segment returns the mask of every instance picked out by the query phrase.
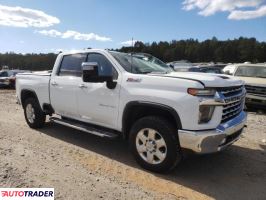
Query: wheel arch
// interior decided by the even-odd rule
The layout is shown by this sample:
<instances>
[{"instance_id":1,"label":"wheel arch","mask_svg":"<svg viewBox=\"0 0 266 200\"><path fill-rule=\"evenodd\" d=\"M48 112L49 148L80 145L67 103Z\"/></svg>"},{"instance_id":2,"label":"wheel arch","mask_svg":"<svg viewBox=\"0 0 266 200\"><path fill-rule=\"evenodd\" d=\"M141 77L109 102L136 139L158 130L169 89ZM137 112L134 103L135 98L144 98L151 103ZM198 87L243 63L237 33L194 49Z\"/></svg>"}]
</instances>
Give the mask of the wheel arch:
<instances>
[{"instance_id":1,"label":"wheel arch","mask_svg":"<svg viewBox=\"0 0 266 200\"><path fill-rule=\"evenodd\" d=\"M178 114L175 109L163 104L150 102L142 101L134 101L126 104L123 114L122 119L122 132L124 137L128 139L129 132L134 122L143 117L151 115L160 116L164 117L165 118L175 125L176 129L182 129L182 126L180 118Z\"/></svg>"},{"instance_id":2,"label":"wheel arch","mask_svg":"<svg viewBox=\"0 0 266 200\"><path fill-rule=\"evenodd\" d=\"M28 89L23 89L21 92L20 96L21 98L21 103L24 109L26 99L30 98L34 98L38 101L39 105L40 105L40 104L39 100L35 91Z\"/></svg>"}]
</instances>

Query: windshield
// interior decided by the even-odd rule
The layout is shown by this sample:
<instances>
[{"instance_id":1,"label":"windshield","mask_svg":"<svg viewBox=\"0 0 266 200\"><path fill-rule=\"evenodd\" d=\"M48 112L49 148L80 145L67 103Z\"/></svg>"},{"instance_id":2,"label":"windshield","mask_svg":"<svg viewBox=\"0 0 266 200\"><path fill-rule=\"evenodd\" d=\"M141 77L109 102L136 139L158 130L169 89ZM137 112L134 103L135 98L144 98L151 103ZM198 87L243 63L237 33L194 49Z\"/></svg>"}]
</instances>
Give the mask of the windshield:
<instances>
[{"instance_id":1,"label":"windshield","mask_svg":"<svg viewBox=\"0 0 266 200\"><path fill-rule=\"evenodd\" d=\"M157 73L168 73L173 71L173 69L160 60L148 54L140 54L136 53L130 54L115 52L110 52L111 54L119 63L126 71L131 72L137 74Z\"/></svg>"},{"instance_id":2,"label":"windshield","mask_svg":"<svg viewBox=\"0 0 266 200\"><path fill-rule=\"evenodd\" d=\"M262 66L239 66L235 74L235 76L252 77L266 78L266 67Z\"/></svg>"}]
</instances>

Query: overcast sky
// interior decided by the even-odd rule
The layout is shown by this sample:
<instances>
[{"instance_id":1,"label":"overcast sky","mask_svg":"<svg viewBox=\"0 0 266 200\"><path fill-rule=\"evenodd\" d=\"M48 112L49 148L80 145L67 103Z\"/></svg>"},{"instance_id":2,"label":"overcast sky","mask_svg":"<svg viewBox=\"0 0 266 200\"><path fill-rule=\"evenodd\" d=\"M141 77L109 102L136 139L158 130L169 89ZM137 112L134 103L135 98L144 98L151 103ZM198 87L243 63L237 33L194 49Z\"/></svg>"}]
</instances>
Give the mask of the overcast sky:
<instances>
[{"instance_id":1,"label":"overcast sky","mask_svg":"<svg viewBox=\"0 0 266 200\"><path fill-rule=\"evenodd\" d=\"M254 37L260 41L266 41L266 0L77 0L73 1L69 0L0 0L0 52L4 52L11 51L23 53L34 52L55 52L61 50L67 50L82 49L87 47L100 48L118 48L124 45L130 45L132 36L136 40L145 42L160 41L167 41L194 38L194 39L205 40L214 36L222 40L237 38L241 36L248 37Z\"/></svg>"}]
</instances>

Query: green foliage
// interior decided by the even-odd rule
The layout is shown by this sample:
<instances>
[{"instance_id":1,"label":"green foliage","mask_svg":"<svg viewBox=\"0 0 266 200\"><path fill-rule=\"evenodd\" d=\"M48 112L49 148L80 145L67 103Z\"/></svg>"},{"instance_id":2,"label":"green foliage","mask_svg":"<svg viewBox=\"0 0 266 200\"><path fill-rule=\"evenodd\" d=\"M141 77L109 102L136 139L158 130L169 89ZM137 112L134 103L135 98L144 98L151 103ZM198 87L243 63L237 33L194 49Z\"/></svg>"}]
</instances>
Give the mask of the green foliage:
<instances>
[{"instance_id":1,"label":"green foliage","mask_svg":"<svg viewBox=\"0 0 266 200\"><path fill-rule=\"evenodd\" d=\"M210 40L206 40L202 42L193 39L183 40L178 41L174 40L170 42L160 42L158 43L154 42L151 44L144 44L141 42L135 42L134 48L130 47L122 47L121 49L117 49L118 51L127 52L142 52L149 53L157 57L166 62L178 60L188 60L192 62L217 62L232 63L247 62L245 61L254 62L266 62L266 42L259 42L254 38L245 38L241 37L238 39L224 41L220 41L214 37Z\"/></svg>"},{"instance_id":2,"label":"green foliage","mask_svg":"<svg viewBox=\"0 0 266 200\"><path fill-rule=\"evenodd\" d=\"M124 47L116 50L124 52L142 52L149 53L157 57L166 62L178 60L188 60L192 62L214 62L235 63L248 61L253 62L266 62L266 42L259 42L254 38L245 38L241 37L238 39L224 41L220 41L214 38L200 42L197 40L191 39L178 41L174 40L170 42L165 41L149 43L135 42L134 48L130 47ZM57 55L52 53L48 54L24 54L7 53L3 54L0 54L0 67L6 65L13 69L32 70L36 71L41 70L50 70L52 69Z\"/></svg>"},{"instance_id":3,"label":"green foliage","mask_svg":"<svg viewBox=\"0 0 266 200\"><path fill-rule=\"evenodd\" d=\"M50 70L52 69L57 55L52 53L46 54L20 54L10 53L6 53L4 54L0 54L0 70L2 65L3 66L7 65L11 69L30 70L34 71L45 70Z\"/></svg>"}]
</instances>

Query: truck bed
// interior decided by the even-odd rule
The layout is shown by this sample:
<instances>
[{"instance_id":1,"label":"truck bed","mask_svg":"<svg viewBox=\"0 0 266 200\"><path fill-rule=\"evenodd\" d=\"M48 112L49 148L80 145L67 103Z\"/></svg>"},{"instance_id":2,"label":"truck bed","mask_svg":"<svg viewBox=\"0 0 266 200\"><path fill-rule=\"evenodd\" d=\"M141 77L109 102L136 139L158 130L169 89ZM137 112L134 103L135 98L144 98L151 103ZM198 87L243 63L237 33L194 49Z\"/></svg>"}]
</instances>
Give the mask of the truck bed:
<instances>
[{"instance_id":1,"label":"truck bed","mask_svg":"<svg viewBox=\"0 0 266 200\"><path fill-rule=\"evenodd\" d=\"M20 101L21 91L24 89L30 90L35 92L40 102L39 102L41 106L46 103L49 104L50 104L49 92L49 87L51 72L49 71L39 71L41 72L26 73L18 74L16 77L16 92L19 99Z\"/></svg>"}]
</instances>

